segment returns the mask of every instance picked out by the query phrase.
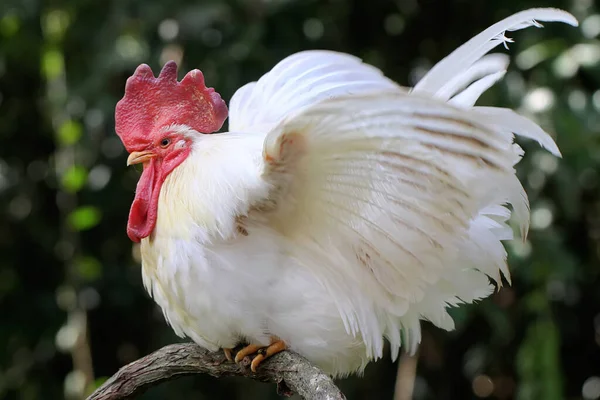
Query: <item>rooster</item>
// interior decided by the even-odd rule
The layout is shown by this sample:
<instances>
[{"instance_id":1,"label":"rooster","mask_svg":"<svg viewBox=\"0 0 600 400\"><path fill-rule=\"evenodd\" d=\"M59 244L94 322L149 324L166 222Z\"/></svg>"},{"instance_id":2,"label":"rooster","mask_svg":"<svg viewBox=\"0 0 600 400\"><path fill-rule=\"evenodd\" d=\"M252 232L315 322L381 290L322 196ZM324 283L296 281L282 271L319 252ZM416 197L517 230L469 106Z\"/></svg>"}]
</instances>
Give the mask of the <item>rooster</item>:
<instances>
[{"instance_id":1,"label":"rooster","mask_svg":"<svg viewBox=\"0 0 600 400\"><path fill-rule=\"evenodd\" d=\"M141 243L143 283L178 336L186 336L210 351L223 349L230 360L255 355L250 366L255 372L265 358L289 348L335 377L361 372L370 361L382 357L386 339L395 360L401 347L413 353L421 339L420 320L427 320L448 331L455 326L446 309L485 298L510 278L503 242L514 238L510 220L519 224L521 237L527 234L529 215L528 199L514 169L524 152L514 141L514 134L533 139L557 157L561 153L551 137L533 122L509 109L473 106L480 95L504 75L509 61L505 55L488 53L497 46L511 41L503 33L541 24L536 21L557 21L577 26L574 16L557 9L531 9L514 15L488 28L439 62L411 89L401 87L375 68L350 55L329 51L304 51L285 58L261 78L238 89L228 107L216 91L206 86L201 71L193 70L178 82L176 62L167 62L157 78L148 65L140 65L127 82L123 99L116 105L116 131L130 155L126 164L144 164L126 226L130 240ZM229 116L229 132L212 134L219 130ZM232 356L231 349L242 343L248 345Z\"/></svg>"}]
</instances>

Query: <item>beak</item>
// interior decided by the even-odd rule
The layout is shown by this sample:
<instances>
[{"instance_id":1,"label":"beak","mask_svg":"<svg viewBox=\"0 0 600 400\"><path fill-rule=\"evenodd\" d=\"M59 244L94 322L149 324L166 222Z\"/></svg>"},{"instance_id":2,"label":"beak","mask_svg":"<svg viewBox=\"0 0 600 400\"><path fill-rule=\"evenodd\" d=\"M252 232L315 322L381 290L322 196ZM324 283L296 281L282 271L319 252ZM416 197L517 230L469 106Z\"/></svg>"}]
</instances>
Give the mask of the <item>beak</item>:
<instances>
[{"instance_id":1,"label":"beak","mask_svg":"<svg viewBox=\"0 0 600 400\"><path fill-rule=\"evenodd\" d=\"M154 153L150 151L141 151L139 152L132 152L129 156L127 160L127 166L129 166L135 164L143 163L150 160L151 158L156 157Z\"/></svg>"}]
</instances>

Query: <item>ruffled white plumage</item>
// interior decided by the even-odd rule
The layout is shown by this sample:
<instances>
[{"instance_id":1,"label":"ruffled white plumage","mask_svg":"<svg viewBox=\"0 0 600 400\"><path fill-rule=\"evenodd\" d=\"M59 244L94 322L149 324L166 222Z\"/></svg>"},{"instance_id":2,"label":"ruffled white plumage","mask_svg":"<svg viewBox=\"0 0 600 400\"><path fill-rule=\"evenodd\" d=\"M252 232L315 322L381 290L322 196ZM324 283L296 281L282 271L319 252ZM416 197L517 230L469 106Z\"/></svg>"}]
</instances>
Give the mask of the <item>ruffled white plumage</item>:
<instances>
[{"instance_id":1,"label":"ruffled white plumage","mask_svg":"<svg viewBox=\"0 0 600 400\"><path fill-rule=\"evenodd\" d=\"M229 346L238 334L240 339L263 343L269 334L285 338L289 346L335 375L362 370L369 360L382 356L385 337L390 341L394 358L402 345L412 352L420 341L420 319L426 319L447 330L455 326L445 308L487 297L493 290L489 277L501 285L502 276L510 279L503 242L514 235L507 221L512 217L526 234L529 217L528 199L513 169L524 152L513 142L515 134L536 140L554 154L560 154L552 138L534 123L507 109L473 106L479 95L505 74L507 56L485 54L507 40L502 33L536 24L533 20L577 23L570 14L554 9L538 9L521 12L487 29L436 65L412 90L404 89L356 57L328 51L308 51L289 56L261 78L237 90L230 103L229 133L199 140L193 153L164 184L154 242L143 241L148 286L160 289L160 303L177 332L187 335L207 347ZM174 248L172 234L187 229L194 252L178 244L170 259L160 251ZM248 238L235 237L235 220L247 216ZM235 291L221 285L231 281L235 268L244 268ZM175 214L162 210L174 202L183 206ZM234 165L242 159L245 172L236 175ZM204 172L217 166L224 168L216 177ZM197 186L188 185L192 174L196 174ZM218 320L213 327L202 320ZM203 297L193 292L205 287ZM195 267L183 266L189 260Z\"/></svg>"},{"instance_id":2,"label":"ruffled white plumage","mask_svg":"<svg viewBox=\"0 0 600 400\"><path fill-rule=\"evenodd\" d=\"M381 355L381 330L373 329L371 320L351 298L357 283L387 312L402 317L415 308L417 317L429 319L445 328L452 328L452 322L445 312L446 305L472 301L489 295L491 290L486 275L501 284L500 271L509 279L505 250L500 241L512 239L512 231L506 223L511 213L503 204L512 204L523 233L527 232L528 208L526 195L514 173L513 166L521 157L521 150L513 142L513 133L535 139L555 154L559 152L551 137L535 124L511 111L493 108L472 108L478 97L505 74L509 59L501 54L485 55L493 48L508 41L503 32L539 25L535 20L577 23L570 14L555 9L533 9L516 14L494 25L469 41L439 63L408 94L378 71L347 55L324 51L299 53L283 61L256 83L242 88L232 100L230 129L235 131L273 128L265 139L265 154L277 163L265 167L265 179L286 192L280 198L268 200L277 202L277 210L268 215L269 223L296 241L297 247L290 250L300 260L308 251L321 253L322 263L307 263L335 295L349 332L364 334L371 355ZM360 242L371 248L369 265L355 259ZM291 153L289 160L278 152L291 134L296 142L283 150ZM470 109L470 113L444 106L430 98L446 101L461 108ZM320 242L321 246L310 246L302 241ZM474 284L466 286L464 278Z\"/></svg>"},{"instance_id":3,"label":"ruffled white plumage","mask_svg":"<svg viewBox=\"0 0 600 400\"><path fill-rule=\"evenodd\" d=\"M258 81L246 84L235 93L230 102L229 130L235 132L251 131L256 132L267 132L283 119L292 117L299 111L329 98L345 95L351 95L395 87L395 83L384 76L380 70L363 63L359 58L346 54L318 50L297 53L284 59Z\"/></svg>"},{"instance_id":4,"label":"ruffled white plumage","mask_svg":"<svg viewBox=\"0 0 600 400\"><path fill-rule=\"evenodd\" d=\"M500 268L507 273L502 255L488 258L482 255L483 265L476 265L460 255L466 245L472 245L468 227L481 210L483 201L474 186L487 182L483 195L501 179L514 179L512 146L502 134L470 117L468 113L428 98L409 94L398 88L392 91L332 100L310 109L270 132L265 142L265 154L277 161L264 175L276 187L284 187L282 194L272 194L268 199L277 203L277 209L260 215L292 242L291 251L295 258L304 260L308 251L320 261L304 264L326 285L338 302L349 331L362 334L371 356L381 356L383 329L373 318L372 304L364 304L363 296L356 296L357 291L364 292L377 309L398 318L398 325L404 325L404 316L409 313L447 328L453 326L445 311L446 305L475 300L489 294L491 290L486 276L474 272L479 269L491 274ZM300 160L294 160L297 151L302 153ZM417 318L408 318L414 324Z\"/></svg>"}]
</instances>

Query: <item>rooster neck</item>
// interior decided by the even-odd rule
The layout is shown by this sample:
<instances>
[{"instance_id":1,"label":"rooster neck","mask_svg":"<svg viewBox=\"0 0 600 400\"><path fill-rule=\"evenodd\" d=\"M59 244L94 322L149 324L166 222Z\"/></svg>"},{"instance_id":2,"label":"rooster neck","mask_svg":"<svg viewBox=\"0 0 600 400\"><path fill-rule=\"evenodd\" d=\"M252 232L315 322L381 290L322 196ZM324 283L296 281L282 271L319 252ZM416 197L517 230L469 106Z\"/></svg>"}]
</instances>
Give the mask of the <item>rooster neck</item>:
<instances>
[{"instance_id":1,"label":"rooster neck","mask_svg":"<svg viewBox=\"0 0 600 400\"><path fill-rule=\"evenodd\" d=\"M216 135L204 135L194 143L192 150L187 159L171 172L164 182L159 196L157 224L153 236L171 237L204 242L230 238L236 233L236 216L245 215L252 202L267 195L268 187L261 178L262 166L262 137L250 134L225 133Z\"/></svg>"}]
</instances>

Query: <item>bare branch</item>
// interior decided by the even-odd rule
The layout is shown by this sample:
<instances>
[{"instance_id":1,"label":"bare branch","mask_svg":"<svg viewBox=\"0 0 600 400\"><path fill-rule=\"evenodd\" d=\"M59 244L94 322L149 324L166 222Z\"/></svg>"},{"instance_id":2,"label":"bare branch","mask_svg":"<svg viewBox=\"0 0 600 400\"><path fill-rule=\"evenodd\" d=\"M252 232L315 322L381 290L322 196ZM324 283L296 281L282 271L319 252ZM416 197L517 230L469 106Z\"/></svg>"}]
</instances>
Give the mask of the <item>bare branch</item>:
<instances>
[{"instance_id":1,"label":"bare branch","mask_svg":"<svg viewBox=\"0 0 600 400\"><path fill-rule=\"evenodd\" d=\"M227 361L222 352L212 353L192 343L185 343L166 346L150 354L123 367L86 399L89 400L113 400L134 398L153 386L184 376L199 374L207 374L215 377L240 376L263 382L277 383L280 394L289 395L296 393L306 400L345 400L345 396L340 391L331 378L298 354L287 351L278 354L263 362L256 373L252 373L249 367L250 358L243 360L240 365Z\"/></svg>"}]
</instances>

